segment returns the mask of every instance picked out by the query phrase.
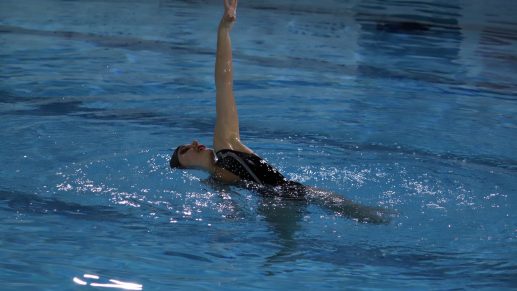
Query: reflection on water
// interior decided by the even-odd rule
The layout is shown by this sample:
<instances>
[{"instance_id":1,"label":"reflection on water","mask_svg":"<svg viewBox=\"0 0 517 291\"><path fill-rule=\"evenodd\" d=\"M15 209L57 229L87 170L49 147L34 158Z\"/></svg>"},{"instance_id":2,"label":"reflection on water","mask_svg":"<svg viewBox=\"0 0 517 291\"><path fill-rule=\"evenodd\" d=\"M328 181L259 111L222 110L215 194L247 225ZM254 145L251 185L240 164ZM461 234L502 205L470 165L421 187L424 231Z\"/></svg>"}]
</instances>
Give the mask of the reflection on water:
<instances>
[{"instance_id":1,"label":"reflection on water","mask_svg":"<svg viewBox=\"0 0 517 291\"><path fill-rule=\"evenodd\" d=\"M79 285L84 286L88 286L106 288L112 288L126 290L143 290L143 285L135 283L124 282L119 280L112 279L108 279L107 282L103 283L104 280L99 281L101 278L97 275L88 274L84 274L82 278L74 277L73 282Z\"/></svg>"},{"instance_id":2,"label":"reflection on water","mask_svg":"<svg viewBox=\"0 0 517 291\"><path fill-rule=\"evenodd\" d=\"M266 262L266 266L279 261L288 261L295 260L293 256L296 256L298 247L296 233L300 230L307 204L307 203L299 201L280 201L277 199L265 198L261 200L256 212L262 216L267 223L278 239L277 242L280 248L276 253L268 257Z\"/></svg>"}]
</instances>

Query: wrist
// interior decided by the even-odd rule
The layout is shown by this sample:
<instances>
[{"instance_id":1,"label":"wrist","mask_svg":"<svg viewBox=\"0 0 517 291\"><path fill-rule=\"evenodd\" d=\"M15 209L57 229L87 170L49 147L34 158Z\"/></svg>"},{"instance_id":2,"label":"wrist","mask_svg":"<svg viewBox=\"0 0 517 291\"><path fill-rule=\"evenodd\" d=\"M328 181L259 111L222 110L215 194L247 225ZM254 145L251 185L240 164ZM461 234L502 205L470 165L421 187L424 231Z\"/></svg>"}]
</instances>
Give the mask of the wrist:
<instances>
[{"instance_id":1,"label":"wrist","mask_svg":"<svg viewBox=\"0 0 517 291\"><path fill-rule=\"evenodd\" d=\"M222 18L219 25L219 29L223 29L224 30L230 31L232 27L234 22L232 21L228 21L223 18L223 20Z\"/></svg>"}]
</instances>

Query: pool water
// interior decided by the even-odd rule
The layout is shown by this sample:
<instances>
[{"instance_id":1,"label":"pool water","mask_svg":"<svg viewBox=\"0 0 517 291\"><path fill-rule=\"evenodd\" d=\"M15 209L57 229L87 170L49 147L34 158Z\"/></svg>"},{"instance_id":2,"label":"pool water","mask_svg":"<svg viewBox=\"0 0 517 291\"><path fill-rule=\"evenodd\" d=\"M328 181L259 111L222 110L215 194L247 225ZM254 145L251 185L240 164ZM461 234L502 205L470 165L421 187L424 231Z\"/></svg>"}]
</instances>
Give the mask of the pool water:
<instances>
[{"instance_id":1,"label":"pool water","mask_svg":"<svg viewBox=\"0 0 517 291\"><path fill-rule=\"evenodd\" d=\"M511 1L429 1L353 1L240 1L239 19L232 32L236 92L243 142L293 180L335 192L362 204L385 207L398 213L387 226L359 223L313 205L269 200L251 191L213 183L205 172L168 169L168 159L172 148L195 139L211 145L215 113L213 71L216 27L222 10L220 1L112 1L4 0L0 2L0 272L1 290L100 290L111 287L120 290L307 290L380 289L407 290L452 289L517 289L517 20L517 4Z\"/></svg>"}]
</instances>

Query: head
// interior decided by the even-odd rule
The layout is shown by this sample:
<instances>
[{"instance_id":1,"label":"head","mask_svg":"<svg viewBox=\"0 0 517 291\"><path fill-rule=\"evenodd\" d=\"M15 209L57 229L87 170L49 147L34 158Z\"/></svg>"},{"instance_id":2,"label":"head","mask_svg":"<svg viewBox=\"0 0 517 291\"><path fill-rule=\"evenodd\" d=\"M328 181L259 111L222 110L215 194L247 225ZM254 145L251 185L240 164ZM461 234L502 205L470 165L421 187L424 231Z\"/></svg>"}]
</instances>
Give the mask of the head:
<instances>
[{"instance_id":1,"label":"head","mask_svg":"<svg viewBox=\"0 0 517 291\"><path fill-rule=\"evenodd\" d=\"M214 155L213 150L208 148L203 145L198 143L197 141L194 141L190 144L186 144L178 146L172 155L170 161L170 167L183 169L190 168L195 168L209 170L214 162Z\"/></svg>"}]
</instances>

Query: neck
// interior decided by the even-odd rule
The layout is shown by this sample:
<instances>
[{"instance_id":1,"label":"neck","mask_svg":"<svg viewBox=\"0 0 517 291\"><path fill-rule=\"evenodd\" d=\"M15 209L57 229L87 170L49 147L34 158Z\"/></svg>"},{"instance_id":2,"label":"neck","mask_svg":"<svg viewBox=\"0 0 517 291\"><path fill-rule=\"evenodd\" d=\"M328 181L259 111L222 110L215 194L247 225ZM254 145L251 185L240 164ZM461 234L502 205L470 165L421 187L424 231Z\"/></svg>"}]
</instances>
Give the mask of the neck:
<instances>
[{"instance_id":1,"label":"neck","mask_svg":"<svg viewBox=\"0 0 517 291\"><path fill-rule=\"evenodd\" d=\"M217 168L216 164L215 153L214 155L212 152L211 157L208 162L203 168L205 170L211 174L213 174L215 173Z\"/></svg>"},{"instance_id":2,"label":"neck","mask_svg":"<svg viewBox=\"0 0 517 291\"><path fill-rule=\"evenodd\" d=\"M209 164L206 166L205 170L209 172L210 174L214 174L216 170L217 167L215 163L215 160L211 160Z\"/></svg>"}]
</instances>

